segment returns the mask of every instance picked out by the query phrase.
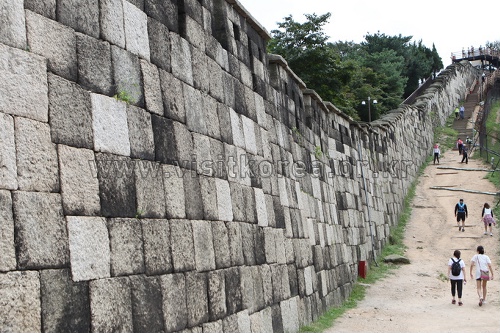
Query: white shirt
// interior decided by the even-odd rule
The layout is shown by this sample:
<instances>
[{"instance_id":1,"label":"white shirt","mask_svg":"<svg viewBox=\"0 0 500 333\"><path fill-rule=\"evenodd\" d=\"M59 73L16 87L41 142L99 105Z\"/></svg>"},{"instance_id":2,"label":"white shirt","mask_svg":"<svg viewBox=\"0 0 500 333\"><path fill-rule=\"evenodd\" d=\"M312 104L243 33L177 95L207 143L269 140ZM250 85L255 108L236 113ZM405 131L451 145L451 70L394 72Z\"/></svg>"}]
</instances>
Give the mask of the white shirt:
<instances>
[{"instance_id":1,"label":"white shirt","mask_svg":"<svg viewBox=\"0 0 500 333\"><path fill-rule=\"evenodd\" d=\"M471 264L475 265L476 269L475 279L479 279L480 277L480 269L484 270L489 271L489 266L487 265L492 263L490 259L487 255L481 254L477 254L473 256L471 260Z\"/></svg>"},{"instance_id":2,"label":"white shirt","mask_svg":"<svg viewBox=\"0 0 500 333\"><path fill-rule=\"evenodd\" d=\"M458 276L454 276L450 269L450 273L449 278L452 280L463 280L464 278L463 269L465 266L465 265L464 261L455 257L454 256L452 261L452 258L449 259L448 265L451 269L452 263L453 265L453 259L455 262L458 260L460 260L460 264L461 268L460 273Z\"/></svg>"}]
</instances>

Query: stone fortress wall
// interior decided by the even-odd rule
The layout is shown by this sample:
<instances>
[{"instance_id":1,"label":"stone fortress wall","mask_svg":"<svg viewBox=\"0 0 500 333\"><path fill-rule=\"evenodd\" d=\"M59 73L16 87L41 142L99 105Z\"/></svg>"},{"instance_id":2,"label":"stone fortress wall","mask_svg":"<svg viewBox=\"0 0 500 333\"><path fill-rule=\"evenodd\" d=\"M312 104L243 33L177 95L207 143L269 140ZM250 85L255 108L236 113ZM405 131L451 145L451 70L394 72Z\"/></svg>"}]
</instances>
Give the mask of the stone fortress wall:
<instances>
[{"instance_id":1,"label":"stone fortress wall","mask_svg":"<svg viewBox=\"0 0 500 333\"><path fill-rule=\"evenodd\" d=\"M443 123L475 77L471 65L451 64L413 105L399 108L369 125L357 123L305 86L281 57L265 53L268 34L236 0L1 0L0 5L0 331L4 332L294 332L348 297L357 276L358 262L376 258L401 212L405 194L430 150L434 126Z\"/></svg>"}]
</instances>

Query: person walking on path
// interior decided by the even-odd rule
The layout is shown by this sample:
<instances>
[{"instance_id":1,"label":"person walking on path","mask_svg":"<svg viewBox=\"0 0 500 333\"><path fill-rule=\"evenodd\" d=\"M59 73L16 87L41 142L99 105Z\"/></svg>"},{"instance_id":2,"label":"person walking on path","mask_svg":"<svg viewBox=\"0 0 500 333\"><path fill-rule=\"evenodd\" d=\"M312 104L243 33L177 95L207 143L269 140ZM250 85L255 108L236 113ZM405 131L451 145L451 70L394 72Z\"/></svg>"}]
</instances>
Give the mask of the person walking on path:
<instances>
[{"instance_id":1,"label":"person walking on path","mask_svg":"<svg viewBox=\"0 0 500 333\"><path fill-rule=\"evenodd\" d=\"M476 279L476 284L477 292L479 299L479 306L486 304L487 288L487 280L493 280L494 276L493 270L490 258L484 254L484 247L480 245L477 248L477 253L471 258L470 275L471 279ZM473 276L473 270L475 267L475 272Z\"/></svg>"},{"instance_id":2,"label":"person walking on path","mask_svg":"<svg viewBox=\"0 0 500 333\"><path fill-rule=\"evenodd\" d=\"M434 159L434 164L436 164L436 159L439 165L439 163L440 149L438 144L436 142L433 147Z\"/></svg>"},{"instance_id":3,"label":"person walking on path","mask_svg":"<svg viewBox=\"0 0 500 333\"><path fill-rule=\"evenodd\" d=\"M464 115L465 109L463 105L461 105L459 110L460 118L460 119L464 119Z\"/></svg>"},{"instance_id":4,"label":"person walking on path","mask_svg":"<svg viewBox=\"0 0 500 333\"><path fill-rule=\"evenodd\" d=\"M457 149L458 147L459 155L461 155L462 154L463 142L460 138L458 138L457 143Z\"/></svg>"},{"instance_id":5,"label":"person walking on path","mask_svg":"<svg viewBox=\"0 0 500 333\"><path fill-rule=\"evenodd\" d=\"M459 107L457 106L454 111L455 115L455 119L458 120L459 118Z\"/></svg>"},{"instance_id":6,"label":"person walking on path","mask_svg":"<svg viewBox=\"0 0 500 333\"><path fill-rule=\"evenodd\" d=\"M465 232L464 226L465 228L465 220L468 216L467 205L465 204L463 199L460 199L458 203L455 206L455 210L454 210L457 223L459 231ZM460 221L462 221L462 227L460 227Z\"/></svg>"},{"instance_id":7,"label":"person walking on path","mask_svg":"<svg viewBox=\"0 0 500 333\"><path fill-rule=\"evenodd\" d=\"M489 225L490 236L493 236L492 230L492 226L497 224L493 216L493 212L488 203L485 203L482 210L482 220L484 224L484 235L487 235L487 228Z\"/></svg>"},{"instance_id":8,"label":"person walking on path","mask_svg":"<svg viewBox=\"0 0 500 333\"><path fill-rule=\"evenodd\" d=\"M461 254L460 250L455 250L453 254L454 257L449 259L448 264L448 276L450 280L451 284L452 304L456 304L455 295L458 294L458 305L461 306L463 305L462 299L462 293L463 287L466 282L466 278L465 265L464 261L460 259ZM459 269L454 269L454 264L459 266Z\"/></svg>"},{"instance_id":9,"label":"person walking on path","mask_svg":"<svg viewBox=\"0 0 500 333\"><path fill-rule=\"evenodd\" d=\"M468 164L468 150L467 146L463 145L462 150L462 157L463 155L461 163L463 163L465 159L465 163Z\"/></svg>"}]
</instances>

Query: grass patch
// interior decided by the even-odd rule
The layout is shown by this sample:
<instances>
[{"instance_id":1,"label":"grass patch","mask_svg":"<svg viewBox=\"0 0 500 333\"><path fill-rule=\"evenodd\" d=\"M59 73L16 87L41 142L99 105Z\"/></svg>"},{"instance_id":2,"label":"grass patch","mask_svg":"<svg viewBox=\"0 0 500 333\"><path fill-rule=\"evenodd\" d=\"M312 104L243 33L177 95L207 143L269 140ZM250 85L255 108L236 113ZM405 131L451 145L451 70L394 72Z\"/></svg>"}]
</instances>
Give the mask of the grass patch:
<instances>
[{"instance_id":1,"label":"grass patch","mask_svg":"<svg viewBox=\"0 0 500 333\"><path fill-rule=\"evenodd\" d=\"M442 155L446 150L455 148L455 146L458 135L458 133L453 127L453 123L455 118L454 114L449 116L444 126L437 127L434 131L434 142L439 143L441 150Z\"/></svg>"}]
</instances>

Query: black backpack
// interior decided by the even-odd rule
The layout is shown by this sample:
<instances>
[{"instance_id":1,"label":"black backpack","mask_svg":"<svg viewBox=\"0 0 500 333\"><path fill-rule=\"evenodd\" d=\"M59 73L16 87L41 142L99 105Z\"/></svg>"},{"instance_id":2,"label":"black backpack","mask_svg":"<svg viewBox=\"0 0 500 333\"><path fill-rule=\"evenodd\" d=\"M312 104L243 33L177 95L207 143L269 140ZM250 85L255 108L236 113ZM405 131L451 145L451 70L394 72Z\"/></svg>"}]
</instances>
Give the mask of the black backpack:
<instances>
[{"instance_id":1,"label":"black backpack","mask_svg":"<svg viewBox=\"0 0 500 333\"><path fill-rule=\"evenodd\" d=\"M451 271L453 276L459 276L461 271L461 267L460 262L461 259L458 259L458 261L456 261L452 258L450 259L454 262L453 263L451 267Z\"/></svg>"}]
</instances>

